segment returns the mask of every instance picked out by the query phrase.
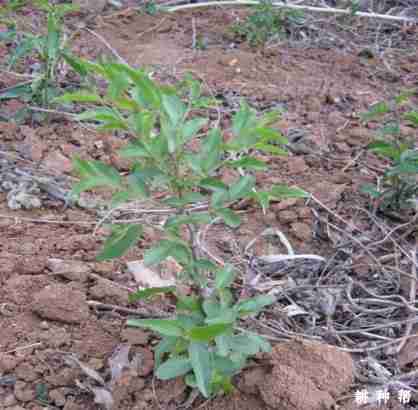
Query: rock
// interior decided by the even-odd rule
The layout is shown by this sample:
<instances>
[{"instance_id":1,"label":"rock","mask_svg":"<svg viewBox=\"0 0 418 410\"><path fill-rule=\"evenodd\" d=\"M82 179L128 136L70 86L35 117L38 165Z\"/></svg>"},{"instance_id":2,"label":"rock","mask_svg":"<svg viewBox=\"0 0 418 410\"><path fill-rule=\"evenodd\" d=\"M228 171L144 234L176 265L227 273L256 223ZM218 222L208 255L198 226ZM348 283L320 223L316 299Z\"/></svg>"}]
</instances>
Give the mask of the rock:
<instances>
[{"instance_id":1,"label":"rock","mask_svg":"<svg viewBox=\"0 0 418 410\"><path fill-rule=\"evenodd\" d=\"M15 383L14 390L14 394L16 398L20 401L24 402L28 402L34 400L36 396L36 392L34 388L31 385L19 380Z\"/></svg>"},{"instance_id":2,"label":"rock","mask_svg":"<svg viewBox=\"0 0 418 410\"><path fill-rule=\"evenodd\" d=\"M296 212L295 211L285 210L286 211L282 211L277 214L276 215L278 221L285 224L293 222L297 220L298 218L298 216Z\"/></svg>"},{"instance_id":3,"label":"rock","mask_svg":"<svg viewBox=\"0 0 418 410\"><path fill-rule=\"evenodd\" d=\"M297 210L299 218L302 219L306 219L311 220L312 218L312 212L310 208L308 207L302 207Z\"/></svg>"},{"instance_id":4,"label":"rock","mask_svg":"<svg viewBox=\"0 0 418 410\"><path fill-rule=\"evenodd\" d=\"M53 274L62 276L70 280L79 282L83 282L87 281L90 270L89 264L80 261L66 260L51 258L47 260L47 265L51 272Z\"/></svg>"},{"instance_id":5,"label":"rock","mask_svg":"<svg viewBox=\"0 0 418 410\"><path fill-rule=\"evenodd\" d=\"M76 403L73 398L67 400L63 409L64 410L85 410L85 403L81 404Z\"/></svg>"},{"instance_id":6,"label":"rock","mask_svg":"<svg viewBox=\"0 0 418 410\"><path fill-rule=\"evenodd\" d=\"M132 345L147 345L149 338L149 333L146 332L141 329L133 328L127 328L122 331L121 336L122 341L125 341Z\"/></svg>"},{"instance_id":7,"label":"rock","mask_svg":"<svg viewBox=\"0 0 418 410\"><path fill-rule=\"evenodd\" d=\"M2 404L6 407L8 406L12 406L16 404L17 402L17 400L13 393L11 393L5 397Z\"/></svg>"},{"instance_id":8,"label":"rock","mask_svg":"<svg viewBox=\"0 0 418 410\"><path fill-rule=\"evenodd\" d=\"M291 157L288 162L288 166L289 172L293 175L300 175L305 173L309 168L305 161L303 157Z\"/></svg>"},{"instance_id":9,"label":"rock","mask_svg":"<svg viewBox=\"0 0 418 410\"><path fill-rule=\"evenodd\" d=\"M62 407L65 405L66 401L66 394L67 394L71 391L70 389L65 387L60 388L49 391L49 398L54 402L56 406Z\"/></svg>"},{"instance_id":10,"label":"rock","mask_svg":"<svg viewBox=\"0 0 418 410\"><path fill-rule=\"evenodd\" d=\"M335 127L339 127L343 125L345 121L345 119L343 115L338 111L334 111L328 114L328 122Z\"/></svg>"},{"instance_id":11,"label":"rock","mask_svg":"<svg viewBox=\"0 0 418 410\"><path fill-rule=\"evenodd\" d=\"M40 377L40 375L36 368L33 364L27 361L24 361L18 365L15 370L14 373L18 379L20 379L26 382L32 382L36 380Z\"/></svg>"},{"instance_id":12,"label":"rock","mask_svg":"<svg viewBox=\"0 0 418 410\"><path fill-rule=\"evenodd\" d=\"M72 0L73 5L78 6L81 12L86 13L90 13L95 14L100 13L103 11L107 4L107 0Z\"/></svg>"},{"instance_id":13,"label":"rock","mask_svg":"<svg viewBox=\"0 0 418 410\"><path fill-rule=\"evenodd\" d=\"M46 267L46 258L44 257L31 255L30 257L21 256L17 259L16 264L16 269L18 273L23 275L32 274L42 274Z\"/></svg>"},{"instance_id":14,"label":"rock","mask_svg":"<svg viewBox=\"0 0 418 410\"><path fill-rule=\"evenodd\" d=\"M97 284L89 289L90 294L93 299L104 300L110 303L120 304L124 304L128 301L129 293L128 291L114 284L109 280L98 279Z\"/></svg>"},{"instance_id":15,"label":"rock","mask_svg":"<svg viewBox=\"0 0 418 410\"><path fill-rule=\"evenodd\" d=\"M73 290L69 287L64 285L50 285L43 289L34 296L34 301L31 305L31 310L42 318L67 323L80 323L88 319L89 315L89 309L86 301L86 297L82 292Z\"/></svg>"},{"instance_id":16,"label":"rock","mask_svg":"<svg viewBox=\"0 0 418 410\"><path fill-rule=\"evenodd\" d=\"M14 370L23 358L19 358L13 355L2 353L4 354L0 354L0 374L6 374Z\"/></svg>"},{"instance_id":17,"label":"rock","mask_svg":"<svg viewBox=\"0 0 418 410\"><path fill-rule=\"evenodd\" d=\"M335 402L335 398L349 389L354 380L354 364L351 358L347 353L339 351L336 348L318 343L292 342L281 344L274 347L272 353L273 370L270 376L263 379L262 383L258 385L262 397L266 404L274 409L299 410L318 410L331 409Z\"/></svg>"},{"instance_id":18,"label":"rock","mask_svg":"<svg viewBox=\"0 0 418 410\"><path fill-rule=\"evenodd\" d=\"M272 209L277 212L280 211L286 210L289 208L293 207L297 204L299 200L296 198L288 198L290 199L281 200L280 202L273 204L272 203L271 209Z\"/></svg>"},{"instance_id":19,"label":"rock","mask_svg":"<svg viewBox=\"0 0 418 410\"><path fill-rule=\"evenodd\" d=\"M53 151L46 156L44 160L44 165L46 168L51 169L60 173L70 173L72 170L72 164L71 160L58 151Z\"/></svg>"},{"instance_id":20,"label":"rock","mask_svg":"<svg viewBox=\"0 0 418 410\"><path fill-rule=\"evenodd\" d=\"M297 238L302 241L308 241L312 239L312 230L310 226L308 224L300 222L294 222L296 223L292 223L291 228L292 232L296 237Z\"/></svg>"},{"instance_id":21,"label":"rock","mask_svg":"<svg viewBox=\"0 0 418 410\"><path fill-rule=\"evenodd\" d=\"M361 127L355 127L348 131L348 135L346 134L339 135L337 139L341 142L344 142L350 146L363 146L368 144L371 140L375 138L375 134L368 129Z\"/></svg>"}]
</instances>

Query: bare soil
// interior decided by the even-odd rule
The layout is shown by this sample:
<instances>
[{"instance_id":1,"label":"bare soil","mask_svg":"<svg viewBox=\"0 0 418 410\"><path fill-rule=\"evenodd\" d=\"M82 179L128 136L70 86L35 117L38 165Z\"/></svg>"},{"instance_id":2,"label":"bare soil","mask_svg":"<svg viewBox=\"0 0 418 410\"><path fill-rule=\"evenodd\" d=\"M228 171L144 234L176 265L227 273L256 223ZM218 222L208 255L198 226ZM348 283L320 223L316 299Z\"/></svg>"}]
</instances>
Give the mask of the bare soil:
<instances>
[{"instance_id":1,"label":"bare soil","mask_svg":"<svg viewBox=\"0 0 418 410\"><path fill-rule=\"evenodd\" d=\"M364 58L356 51L339 48L293 47L285 42L273 47L254 49L233 39L227 27L246 12L232 8L216 8L151 16L129 8L120 11L108 10L90 20L89 27L104 38L130 65L151 67L160 81L171 82L189 71L202 79L210 93L223 100L226 119L243 96L257 109L284 108L284 114L277 126L289 137L296 128L304 131L303 145L295 146L289 157L263 157L269 164L269 171L257 174L257 182L264 187L285 183L306 189L332 211L352 222L354 206L367 206L367 200L357 192L360 185L376 179L368 166L382 167L381 163L363 149L374 137L376 124L364 127L356 114L364 111L373 103L396 95L402 89L418 86L418 55L396 50L388 53L390 71L378 57ZM97 263L95 258L105 238L106 228L95 229L97 221L94 211L75 207L65 208L61 199L44 193L40 209L12 210L7 206L7 192L0 193L0 410L39 409L91 410L103 408L86 387L86 372L66 359L69 353L108 380L110 372L108 361L123 342L131 345L130 357L141 357L141 366L127 370L112 389L115 409L175 409L187 400L189 392L180 380L162 383L152 378L154 335L137 329L127 329L125 324L129 309L140 311L150 307L140 303L129 304L128 295L137 285L125 262L140 259L155 234L147 231L139 245L117 262ZM311 345L298 340L276 345L271 356L257 358L250 369L237 382L237 390L232 397L218 399L210 404L196 398L191 408L308 410L358 408L352 401L355 382L353 360L349 354L325 345ZM128 165L114 155L114 150L126 143L115 135L96 133L57 115L47 124L16 125L10 122L0 122L0 159L13 160L16 167L28 167L71 183L71 160L75 154L112 163L124 172ZM334 253L332 245L314 233L314 217L310 204L300 201L274 202L266 215L251 204L242 208L243 224L239 230L233 231L219 225L213 227L208 237L208 248L217 258L232 260L245 269L246 261L241 257L244 247L267 228L279 229L287 235L297 253L317 254L327 258ZM68 19L68 26L74 35L73 52L94 59L110 52L107 46L90 32L79 28L85 17L73 16ZM206 50L192 50L193 20L199 34L205 35ZM23 103L13 100L1 105L2 114L12 115ZM1 89L19 82L14 75L0 72ZM33 29L40 29L39 16L28 7L26 17ZM268 244L260 240L254 247L255 255L266 254ZM416 408L413 400L408 407L395 402L378 408ZM417 138L416 129L403 127L402 135ZM410 364L417 359L416 345L405 361ZM6 58L9 50L0 44L0 59ZM169 301L160 300L160 308L166 307Z\"/></svg>"}]
</instances>

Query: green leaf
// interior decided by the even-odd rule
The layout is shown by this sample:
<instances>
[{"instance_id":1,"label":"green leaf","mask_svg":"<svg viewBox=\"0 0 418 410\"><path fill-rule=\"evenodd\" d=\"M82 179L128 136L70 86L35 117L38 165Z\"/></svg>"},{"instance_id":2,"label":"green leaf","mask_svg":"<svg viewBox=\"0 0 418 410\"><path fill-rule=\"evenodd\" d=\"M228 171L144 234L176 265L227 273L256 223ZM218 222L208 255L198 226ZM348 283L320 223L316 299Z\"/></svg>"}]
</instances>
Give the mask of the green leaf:
<instances>
[{"instance_id":1,"label":"green leaf","mask_svg":"<svg viewBox=\"0 0 418 410\"><path fill-rule=\"evenodd\" d=\"M212 218L210 214L206 212L198 212L200 213L195 213L187 215L183 215L175 216L168 218L164 226L167 229L173 228L178 226L191 224L194 225L203 224L207 224L211 222Z\"/></svg>"},{"instance_id":2,"label":"green leaf","mask_svg":"<svg viewBox=\"0 0 418 410\"><path fill-rule=\"evenodd\" d=\"M418 111L410 111L404 115L404 119L410 122L416 127L418 127Z\"/></svg>"},{"instance_id":3,"label":"green leaf","mask_svg":"<svg viewBox=\"0 0 418 410\"><path fill-rule=\"evenodd\" d=\"M237 274L237 272L231 264L226 264L223 268L219 269L216 273L215 283L215 287L218 289L228 288L233 282Z\"/></svg>"},{"instance_id":4,"label":"green leaf","mask_svg":"<svg viewBox=\"0 0 418 410\"><path fill-rule=\"evenodd\" d=\"M265 307L272 304L276 301L275 297L270 295L259 295L259 296L238 302L234 307L235 310L244 315L252 313L256 313Z\"/></svg>"},{"instance_id":5,"label":"green leaf","mask_svg":"<svg viewBox=\"0 0 418 410\"><path fill-rule=\"evenodd\" d=\"M149 266L158 264L164 260L170 255L173 244L171 241L166 240L162 240L155 246L149 250L146 251L144 255L144 263Z\"/></svg>"},{"instance_id":6,"label":"green leaf","mask_svg":"<svg viewBox=\"0 0 418 410\"><path fill-rule=\"evenodd\" d=\"M371 143L367 146L368 149L387 158L393 159L394 160L398 160L400 157L400 153L398 147L392 143L384 141L378 140Z\"/></svg>"},{"instance_id":7,"label":"green leaf","mask_svg":"<svg viewBox=\"0 0 418 410\"><path fill-rule=\"evenodd\" d=\"M100 261L116 258L122 256L128 249L136 244L140 238L142 232L142 228L140 225L130 224L124 225L113 225L111 234L104 243L104 247L100 254L97 256L97 260Z\"/></svg>"},{"instance_id":8,"label":"green leaf","mask_svg":"<svg viewBox=\"0 0 418 410\"><path fill-rule=\"evenodd\" d=\"M263 352L270 353L272 349L272 348L269 342L263 337L257 334L250 332L245 332L245 335L256 344L258 345L260 351Z\"/></svg>"},{"instance_id":9,"label":"green leaf","mask_svg":"<svg viewBox=\"0 0 418 410\"><path fill-rule=\"evenodd\" d=\"M208 298L210 299L205 299L202 304L203 311L204 311L208 319L213 318L218 316L222 307L220 305L215 298Z\"/></svg>"},{"instance_id":10,"label":"green leaf","mask_svg":"<svg viewBox=\"0 0 418 410\"><path fill-rule=\"evenodd\" d=\"M215 191L212 195L211 201L211 205L213 208L220 209L226 202L230 201L230 195L228 191Z\"/></svg>"},{"instance_id":11,"label":"green leaf","mask_svg":"<svg viewBox=\"0 0 418 410\"><path fill-rule=\"evenodd\" d=\"M116 188L121 186L121 178L119 172L114 168L100 161L89 160L85 160L75 157L73 163L74 168L79 174L82 179L79 183L74 186L71 193L76 196L83 191L100 186L107 186Z\"/></svg>"},{"instance_id":12,"label":"green leaf","mask_svg":"<svg viewBox=\"0 0 418 410\"><path fill-rule=\"evenodd\" d=\"M252 356L260 352L260 347L258 343L257 343L246 335L242 334L240 335L236 335L232 337L230 342L231 350L242 354L248 356Z\"/></svg>"},{"instance_id":13,"label":"green leaf","mask_svg":"<svg viewBox=\"0 0 418 410\"><path fill-rule=\"evenodd\" d=\"M262 142L254 144L254 148L265 153L266 153L283 156L287 156L289 154L286 150L275 145Z\"/></svg>"},{"instance_id":14,"label":"green leaf","mask_svg":"<svg viewBox=\"0 0 418 410\"><path fill-rule=\"evenodd\" d=\"M239 111L233 116L232 125L232 130L235 136L239 136L242 131L251 128L250 125L252 123L253 117L251 110L248 104L243 100L240 105Z\"/></svg>"},{"instance_id":15,"label":"green leaf","mask_svg":"<svg viewBox=\"0 0 418 410\"><path fill-rule=\"evenodd\" d=\"M208 177L203 179L199 182L199 186L202 188L212 191L227 191L228 189L227 185L218 179L212 177Z\"/></svg>"},{"instance_id":16,"label":"green leaf","mask_svg":"<svg viewBox=\"0 0 418 410\"><path fill-rule=\"evenodd\" d=\"M196 296L192 295L188 296L184 296L178 297L176 305L176 309L179 310L187 310L187 311L200 313L201 311L202 303L200 298Z\"/></svg>"},{"instance_id":17,"label":"green leaf","mask_svg":"<svg viewBox=\"0 0 418 410\"><path fill-rule=\"evenodd\" d=\"M9 88L5 91L0 90L0 101L3 100L19 98L32 96L32 91L31 84L25 83L21 84L17 84L15 87Z\"/></svg>"},{"instance_id":18,"label":"green leaf","mask_svg":"<svg viewBox=\"0 0 418 410\"><path fill-rule=\"evenodd\" d=\"M278 122L283 114L279 111L277 110L275 111L270 111L264 114L263 115L258 121L258 126L261 127L267 127L272 125Z\"/></svg>"},{"instance_id":19,"label":"green leaf","mask_svg":"<svg viewBox=\"0 0 418 410\"><path fill-rule=\"evenodd\" d=\"M360 114L360 119L361 117L362 121L366 122L374 120L384 114L388 113L390 110L390 108L386 102L380 102L371 106L368 112L367 112Z\"/></svg>"},{"instance_id":20,"label":"green leaf","mask_svg":"<svg viewBox=\"0 0 418 410\"><path fill-rule=\"evenodd\" d=\"M169 353L174 352L174 351L176 347L178 339L179 341L178 337L168 336L162 338L160 342L154 347L154 351L155 371L160 366L162 357L165 353Z\"/></svg>"},{"instance_id":21,"label":"green leaf","mask_svg":"<svg viewBox=\"0 0 418 410\"><path fill-rule=\"evenodd\" d=\"M82 77L84 77L88 75L88 74L91 70L91 65L94 64L87 61L83 59L77 57L69 53L63 52L61 55L67 64Z\"/></svg>"},{"instance_id":22,"label":"green leaf","mask_svg":"<svg viewBox=\"0 0 418 410\"><path fill-rule=\"evenodd\" d=\"M193 119L186 122L183 126L182 131L184 142L188 141L195 136L200 129L207 124L208 120L207 118L198 117Z\"/></svg>"},{"instance_id":23,"label":"green leaf","mask_svg":"<svg viewBox=\"0 0 418 410\"><path fill-rule=\"evenodd\" d=\"M55 61L58 56L60 45L60 31L58 27L58 22L56 17L53 13L49 13L47 21L47 34L46 43L47 57L48 61Z\"/></svg>"},{"instance_id":24,"label":"green leaf","mask_svg":"<svg viewBox=\"0 0 418 410\"><path fill-rule=\"evenodd\" d=\"M213 366L216 371L221 374L225 376L232 376L238 372L240 369L241 371L241 366L239 365L235 362L221 355L214 354L213 357Z\"/></svg>"},{"instance_id":25,"label":"green leaf","mask_svg":"<svg viewBox=\"0 0 418 410\"><path fill-rule=\"evenodd\" d=\"M79 121L83 121L94 120L99 122L112 121L117 122L123 120L123 119L117 112L110 108L100 108L93 110L89 110L77 115L76 118Z\"/></svg>"},{"instance_id":26,"label":"green leaf","mask_svg":"<svg viewBox=\"0 0 418 410\"><path fill-rule=\"evenodd\" d=\"M180 99L180 98L174 95L170 95L164 94L162 97L162 105L169 119L172 126L175 127L182 121L186 113L187 109L183 102Z\"/></svg>"},{"instance_id":27,"label":"green leaf","mask_svg":"<svg viewBox=\"0 0 418 410\"><path fill-rule=\"evenodd\" d=\"M189 358L170 358L158 367L156 372L156 376L161 380L167 380L178 377L178 376L182 376L186 374L192 370L192 367Z\"/></svg>"},{"instance_id":28,"label":"green leaf","mask_svg":"<svg viewBox=\"0 0 418 410\"><path fill-rule=\"evenodd\" d=\"M225 223L229 226L233 228L235 228L239 226L241 222L240 218L235 212L228 208L221 208L223 209L218 209L216 210L216 214L222 217Z\"/></svg>"},{"instance_id":29,"label":"green leaf","mask_svg":"<svg viewBox=\"0 0 418 410\"><path fill-rule=\"evenodd\" d=\"M268 209L270 202L271 196L269 192L261 191L256 191L258 192L253 192L251 195L260 205L262 208L263 212L267 212L265 211Z\"/></svg>"},{"instance_id":30,"label":"green leaf","mask_svg":"<svg viewBox=\"0 0 418 410\"><path fill-rule=\"evenodd\" d=\"M212 366L211 355L206 344L192 342L189 347L189 355L196 381L197 386L202 394L208 399L211 395L211 390L210 386L212 377Z\"/></svg>"},{"instance_id":31,"label":"green leaf","mask_svg":"<svg viewBox=\"0 0 418 410\"><path fill-rule=\"evenodd\" d=\"M311 197L309 193L299 188L294 187L294 188L283 185L276 185L274 186L273 186L270 192L270 196L277 199L294 198L306 198Z\"/></svg>"},{"instance_id":32,"label":"green leaf","mask_svg":"<svg viewBox=\"0 0 418 410\"><path fill-rule=\"evenodd\" d=\"M173 285L169 287L157 287L147 288L143 290L140 290L130 294L129 297L129 302L131 303L140 300L146 299L156 295L163 294L172 293L173 295L176 291L176 289Z\"/></svg>"},{"instance_id":33,"label":"green leaf","mask_svg":"<svg viewBox=\"0 0 418 410\"><path fill-rule=\"evenodd\" d=\"M184 330L180 322L176 320L164 319L128 319L127 324L129 326L147 328L151 330L159 333L165 336L173 336L180 337L184 335Z\"/></svg>"},{"instance_id":34,"label":"green leaf","mask_svg":"<svg viewBox=\"0 0 418 410\"><path fill-rule=\"evenodd\" d=\"M54 102L59 103L70 103L74 102L89 103L102 103L103 101L101 97L99 95L90 93L87 91L76 91L78 92L68 93L54 99Z\"/></svg>"},{"instance_id":35,"label":"green leaf","mask_svg":"<svg viewBox=\"0 0 418 410\"><path fill-rule=\"evenodd\" d=\"M118 153L122 158L143 157L147 158L151 156L145 145L138 139L137 139L132 142L119 150Z\"/></svg>"},{"instance_id":36,"label":"green leaf","mask_svg":"<svg viewBox=\"0 0 418 410\"><path fill-rule=\"evenodd\" d=\"M278 130L270 128L258 127L253 131L256 133L261 137L263 142L273 142L285 145L289 143L288 139L283 136Z\"/></svg>"},{"instance_id":37,"label":"green leaf","mask_svg":"<svg viewBox=\"0 0 418 410\"><path fill-rule=\"evenodd\" d=\"M252 189L255 185L255 177L251 175L247 175L240 177L240 178L237 183L236 183L231 187L229 191L230 199L233 200L241 199L250 193Z\"/></svg>"},{"instance_id":38,"label":"green leaf","mask_svg":"<svg viewBox=\"0 0 418 410\"><path fill-rule=\"evenodd\" d=\"M202 144L201 152L199 158L200 166L204 173L208 174L212 171L219 165L221 153L222 135L219 129L215 128L210 130L207 136L204 140Z\"/></svg>"},{"instance_id":39,"label":"green leaf","mask_svg":"<svg viewBox=\"0 0 418 410\"><path fill-rule=\"evenodd\" d=\"M216 337L231 330L232 328L231 324L227 323L220 323L218 324L213 324L205 326L197 326L189 330L188 336L192 341L197 342L208 342L212 340Z\"/></svg>"},{"instance_id":40,"label":"green leaf","mask_svg":"<svg viewBox=\"0 0 418 410\"><path fill-rule=\"evenodd\" d=\"M242 157L241 159L233 161L226 161L224 164L227 166L234 168L238 168L249 169L257 171L262 171L267 169L268 167L266 163L260 160L250 157Z\"/></svg>"}]
</instances>

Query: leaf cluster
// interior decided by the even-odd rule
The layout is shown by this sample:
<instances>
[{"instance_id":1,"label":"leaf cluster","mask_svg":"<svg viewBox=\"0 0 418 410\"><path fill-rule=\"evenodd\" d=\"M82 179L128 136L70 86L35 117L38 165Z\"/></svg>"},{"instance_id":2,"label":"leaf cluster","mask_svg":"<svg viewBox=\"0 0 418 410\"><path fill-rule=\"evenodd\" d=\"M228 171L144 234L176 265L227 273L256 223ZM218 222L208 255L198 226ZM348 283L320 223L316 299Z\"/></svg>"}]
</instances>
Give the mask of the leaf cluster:
<instances>
[{"instance_id":1,"label":"leaf cluster","mask_svg":"<svg viewBox=\"0 0 418 410\"><path fill-rule=\"evenodd\" d=\"M381 186L365 185L360 189L369 195L377 204L379 209L384 212L412 208L416 208L416 197L418 193L417 177L418 173L418 152L413 139L409 141L401 137L401 123L407 123L418 129L418 111L408 103L414 92L405 92L396 97L392 102L380 102L372 106L370 110L362 115L362 120L366 122L381 119L383 123L379 131L379 138L367 146L369 150L387 159L390 163L383 175L383 182ZM407 107L406 111L401 109L405 106Z\"/></svg>"},{"instance_id":2,"label":"leaf cluster","mask_svg":"<svg viewBox=\"0 0 418 410\"><path fill-rule=\"evenodd\" d=\"M234 24L231 29L233 33L246 40L253 47L264 45L268 41L275 37L286 37L288 30L291 25L300 24L303 19L303 13L293 10L279 9L274 6L271 0L261 0L254 8L254 12L247 16L244 22Z\"/></svg>"},{"instance_id":3,"label":"leaf cluster","mask_svg":"<svg viewBox=\"0 0 418 410\"><path fill-rule=\"evenodd\" d=\"M13 68L20 62L29 57L35 57L38 67L31 73L33 80L18 85L0 94L0 100L4 100L12 98L20 98L48 108L51 100L57 96L59 92L59 88L57 82L57 71L60 63L67 59L71 59L71 54L64 39L63 26L63 18L67 13L75 10L74 6L65 4L57 5L52 4L47 0L38 0L33 3L46 14L46 23L47 31L44 35L33 34L29 32L19 31L15 24L10 24L8 30L1 34L0 41L6 42L12 46L13 50L9 57L7 62L9 70ZM16 7L23 2L16 2ZM24 116L24 112L19 116Z\"/></svg>"},{"instance_id":4,"label":"leaf cluster","mask_svg":"<svg viewBox=\"0 0 418 410\"><path fill-rule=\"evenodd\" d=\"M181 267L179 278L193 283L193 293L189 296L179 295L175 287L145 289L131 296L131 300L147 298L160 293L172 293L177 300L175 319L129 320L128 325L146 327L159 333L164 337L156 349L156 373L161 380L184 375L188 384L199 389L206 397L231 389L231 377L245 365L247 358L259 352L268 350L268 344L256 334L237 330L237 322L247 315L254 314L275 300L269 296L260 296L247 300L235 302L230 289L236 273L232 266L221 267L202 257L196 242L196 233L200 225L212 223L216 217L235 229L240 223L240 217L228 205L244 198L251 198L265 208L273 198L306 197L307 193L299 189L277 185L266 191L257 191L254 172L267 169L267 164L254 156L255 151L285 155L284 145L288 142L273 126L279 113L271 112L259 116L245 101L233 116L230 129L224 130L210 123L207 113L214 101L203 95L201 83L188 76L176 85L166 86L153 81L147 71L114 62L94 62L73 58L73 65L77 70L106 80L106 87L99 90L93 88L65 94L54 101L63 104L82 104L88 106L87 110L78 115L78 120L91 122L101 130L123 132L131 141L118 152L122 157L133 161L129 174L122 177L116 169L100 161L74 158L74 166L81 179L71 190L74 196L91 189L111 189L113 205L136 199L155 201L154 193L162 188L167 194L159 200L160 207L173 210L163 225L163 239L152 245L144 254L144 263L149 266L156 265L172 256ZM139 241L143 226L135 224L115 224L97 259L102 260L119 257ZM231 185L223 182L219 173L225 168L240 170ZM195 204L208 204L203 211L194 211Z\"/></svg>"},{"instance_id":5,"label":"leaf cluster","mask_svg":"<svg viewBox=\"0 0 418 410\"><path fill-rule=\"evenodd\" d=\"M177 313L175 319L128 319L128 325L150 329L162 335L162 339L155 349L155 374L160 379L165 380L185 375L185 383L193 388L198 388L203 395L208 398L221 392L228 392L232 390L232 377L244 367L248 358L260 352L270 352L270 345L265 339L255 333L235 330L235 323L246 316L256 314L266 306L270 305L275 299L271 296L263 295L234 303L233 296L229 288L235 277L236 273L231 265L216 270L214 287L208 297L196 296L182 296L176 295L176 309ZM132 299L143 299L158 293L176 292L169 288L156 288L142 291L132 295Z\"/></svg>"}]
</instances>

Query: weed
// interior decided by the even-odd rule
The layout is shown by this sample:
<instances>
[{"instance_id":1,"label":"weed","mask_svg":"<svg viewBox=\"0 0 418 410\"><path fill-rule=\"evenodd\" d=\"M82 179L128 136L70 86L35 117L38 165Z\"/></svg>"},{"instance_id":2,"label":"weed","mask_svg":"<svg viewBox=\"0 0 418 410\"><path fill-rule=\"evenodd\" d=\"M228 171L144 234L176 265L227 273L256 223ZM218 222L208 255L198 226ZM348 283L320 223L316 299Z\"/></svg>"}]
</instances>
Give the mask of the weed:
<instances>
[{"instance_id":1,"label":"weed","mask_svg":"<svg viewBox=\"0 0 418 410\"><path fill-rule=\"evenodd\" d=\"M368 145L370 150L387 159L391 162L384 174L382 184L374 185L366 185L362 187L362 191L368 194L376 203L376 207L384 212L399 211L403 209L417 208L416 197L418 193L418 154L415 139L407 140L401 138L401 124L405 122L418 129L418 111L408 103L414 92L408 92L400 95L390 102L381 102L376 104L366 113L362 117L365 122L377 119L383 118L383 125L379 131L380 138Z\"/></svg>"},{"instance_id":2,"label":"weed","mask_svg":"<svg viewBox=\"0 0 418 410\"><path fill-rule=\"evenodd\" d=\"M74 6L64 5L51 5L48 0L38 0L34 3L47 14L47 33L44 35L36 35L26 32L18 32L14 24L10 24L8 31L3 34L0 40L6 41L14 45L14 51L10 56L8 60L8 71L12 69L21 61L29 57L35 57L37 64L32 64L33 72L27 77L32 79L9 89L6 92L0 93L0 100L15 98L20 98L48 108L52 99L58 95L59 89L57 82L57 71L59 66L67 57L71 58L70 53L66 45L63 33L63 18L66 13L74 10Z\"/></svg>"},{"instance_id":3,"label":"weed","mask_svg":"<svg viewBox=\"0 0 418 410\"><path fill-rule=\"evenodd\" d=\"M277 186L267 191L256 190L253 172L266 169L266 163L250 155L253 150L287 154L282 148L272 143L287 144L286 139L271 126L278 119L278 114L273 112L259 116L244 102L233 117L231 130L223 130L209 124L208 112L201 116L202 107L208 107L208 99L202 96L201 84L190 76L176 86L164 86L152 81L146 72L116 63L93 63L79 60L87 70L107 79L107 90L101 94L91 90L63 95L57 101L63 103L93 103L95 108L78 115L78 119L96 122L101 129L121 131L133 137L131 142L119 151L120 156L134 160L130 174L123 178L116 169L99 161L73 159L81 180L73 188L74 196L92 188L105 187L112 190L114 205L133 199L150 200L156 207L168 209L171 213L163 225L163 239L152 245L144 254L144 263L149 266L157 265L170 256L182 267L177 280L191 284L192 294L184 295L177 287L149 288L132 294L130 300L147 299L159 294L170 294L176 299L176 314L174 319L130 319L127 325L148 328L163 336L155 351L155 375L162 380L183 376L189 386L198 388L205 397L211 397L222 391L227 392L232 389L231 377L244 367L247 359L259 352L270 350L269 343L258 334L238 328L239 321L246 316L256 314L276 300L270 295L261 295L250 299L236 300L230 287L238 274L232 265L219 266L205 257L198 240L198 233L201 226L219 219L234 229L240 225L240 217L228 205L244 198L252 198L266 208L272 198L305 197L306 193L300 189ZM137 224L113 224L111 233L98 257L99 260L119 257L138 242L142 232L142 226ZM229 186L220 179L220 171L225 168L239 170L235 181ZM232 138L227 142L223 142L226 131ZM154 195L162 188L166 195ZM198 210L196 204L208 204Z\"/></svg>"},{"instance_id":4,"label":"weed","mask_svg":"<svg viewBox=\"0 0 418 410\"><path fill-rule=\"evenodd\" d=\"M271 0L261 0L259 4L255 6L255 11L248 16L244 22L235 23L232 27L232 32L237 35L243 38L253 47L263 45L268 41L276 37L286 37L287 30L291 24L299 23L303 16L300 12L292 10L280 9L274 7Z\"/></svg>"}]
</instances>

